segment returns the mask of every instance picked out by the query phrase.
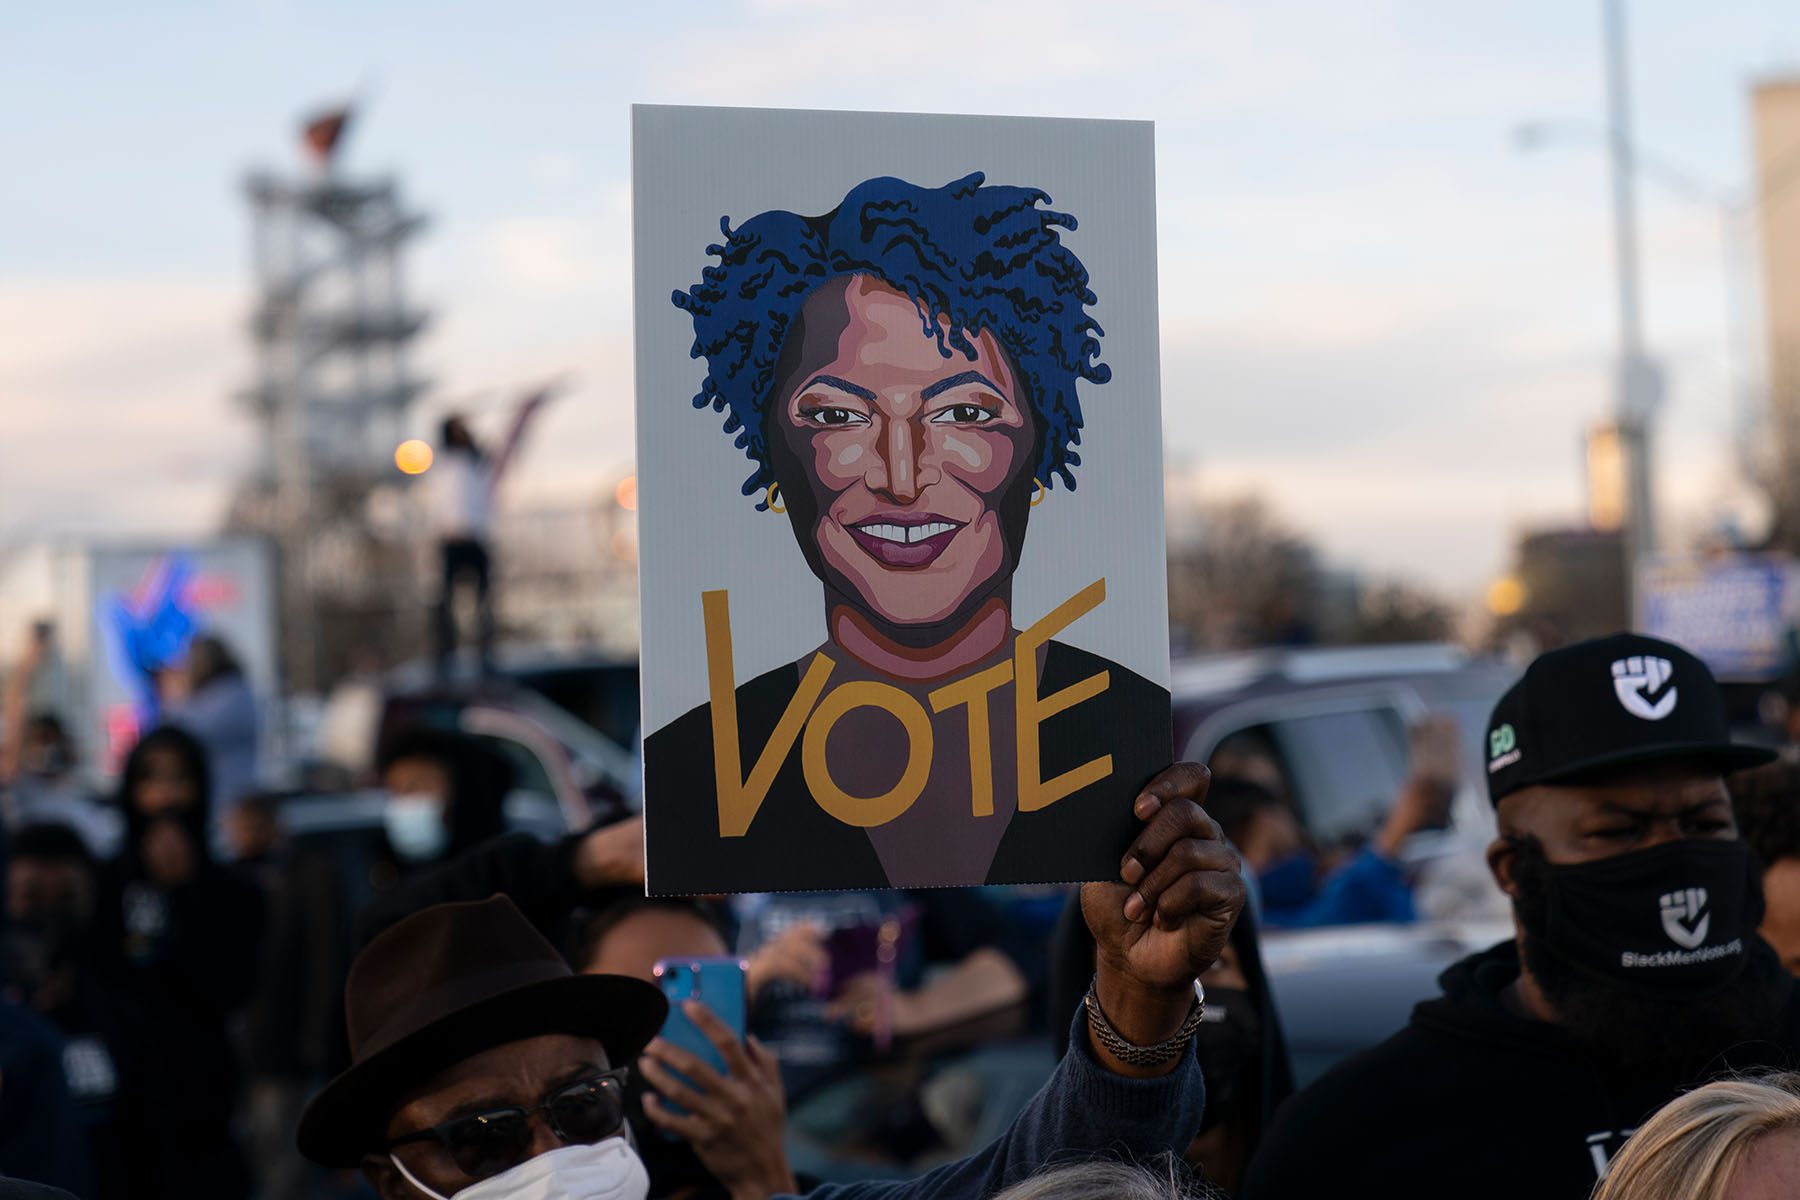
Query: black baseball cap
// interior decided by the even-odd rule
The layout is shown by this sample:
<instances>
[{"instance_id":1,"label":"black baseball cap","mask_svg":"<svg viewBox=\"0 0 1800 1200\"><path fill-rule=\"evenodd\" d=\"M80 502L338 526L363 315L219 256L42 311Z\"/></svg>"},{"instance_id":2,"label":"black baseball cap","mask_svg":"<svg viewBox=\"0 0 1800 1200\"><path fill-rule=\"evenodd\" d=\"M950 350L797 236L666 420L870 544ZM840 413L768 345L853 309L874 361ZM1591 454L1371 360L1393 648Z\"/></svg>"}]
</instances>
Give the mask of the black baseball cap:
<instances>
[{"instance_id":1,"label":"black baseball cap","mask_svg":"<svg viewBox=\"0 0 1800 1200\"><path fill-rule=\"evenodd\" d=\"M1561 782L1601 768L1675 758L1715 763L1723 773L1767 763L1777 757L1772 750L1732 742L1722 695L1712 674L1701 660L1673 643L1633 633L1619 633L1566 646L1540 655L1497 703L1489 720L1485 749L1490 798L1496 804L1509 793L1535 784Z\"/></svg>"}]
</instances>

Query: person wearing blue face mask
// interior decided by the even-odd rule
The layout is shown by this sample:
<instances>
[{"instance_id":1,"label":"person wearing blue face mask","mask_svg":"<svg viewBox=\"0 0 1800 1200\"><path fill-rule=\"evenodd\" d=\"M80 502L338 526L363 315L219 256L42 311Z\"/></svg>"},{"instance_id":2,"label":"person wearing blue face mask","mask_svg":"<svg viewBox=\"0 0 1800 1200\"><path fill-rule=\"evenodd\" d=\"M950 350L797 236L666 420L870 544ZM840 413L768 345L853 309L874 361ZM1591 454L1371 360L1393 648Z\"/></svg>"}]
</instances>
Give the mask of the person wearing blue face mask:
<instances>
[{"instance_id":1,"label":"person wearing blue face mask","mask_svg":"<svg viewBox=\"0 0 1800 1200\"><path fill-rule=\"evenodd\" d=\"M1260 902L1259 917L1268 928L1305 928L1364 923L1407 923L1417 919L1412 890L1399 861L1400 848L1413 833L1442 824L1455 791L1458 774L1455 721L1440 716L1420 722L1412 732L1412 769L1381 825L1367 841L1344 860L1328 866L1308 840L1290 804L1259 782L1219 774L1208 807L1255 876Z\"/></svg>"},{"instance_id":2,"label":"person wearing blue face mask","mask_svg":"<svg viewBox=\"0 0 1800 1200\"><path fill-rule=\"evenodd\" d=\"M383 827L390 845L404 862L432 861L440 858L450 842L446 798L436 790L389 791L383 813ZM424 769L436 773L436 764L423 764Z\"/></svg>"},{"instance_id":3,"label":"person wearing blue face mask","mask_svg":"<svg viewBox=\"0 0 1800 1200\"><path fill-rule=\"evenodd\" d=\"M380 784L387 794L383 815L383 832L397 875L409 875L424 867L436 865L504 832L503 801L511 781L508 765L463 734L417 727L401 729L384 741L377 754Z\"/></svg>"},{"instance_id":4,"label":"person wearing blue face mask","mask_svg":"<svg viewBox=\"0 0 1800 1200\"><path fill-rule=\"evenodd\" d=\"M1262 921L1268 928L1302 928L1377 922L1407 923L1416 918L1411 891L1388 847L1387 829L1335 869L1324 868L1287 803L1261 786L1245 780L1220 777L1214 785L1221 799L1208 807L1242 855L1246 871L1255 877Z\"/></svg>"}]
</instances>

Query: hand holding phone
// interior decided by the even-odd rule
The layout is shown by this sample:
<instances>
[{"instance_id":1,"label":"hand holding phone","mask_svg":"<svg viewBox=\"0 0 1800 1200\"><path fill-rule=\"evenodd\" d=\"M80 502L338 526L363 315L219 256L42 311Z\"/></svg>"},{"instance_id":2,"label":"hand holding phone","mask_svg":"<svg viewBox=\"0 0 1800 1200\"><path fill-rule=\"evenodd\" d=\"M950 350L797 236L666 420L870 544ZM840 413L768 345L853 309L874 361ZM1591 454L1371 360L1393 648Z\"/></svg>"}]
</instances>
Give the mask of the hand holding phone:
<instances>
[{"instance_id":1,"label":"hand holding phone","mask_svg":"<svg viewBox=\"0 0 1800 1200\"><path fill-rule=\"evenodd\" d=\"M667 1138L686 1141L717 1181L733 1195L789 1194L798 1190L784 1154L785 1101L777 1058L754 1037L747 1038L715 1014L706 999L683 999L670 1013L682 1020L648 1045L639 1063L643 1076L657 1090L643 1094L643 1114ZM708 986L704 959L659 966L657 978L679 993L697 983L704 997ZM673 1044L665 1035L685 1027L694 1030L706 1043L704 1055Z\"/></svg>"},{"instance_id":2,"label":"hand holding phone","mask_svg":"<svg viewBox=\"0 0 1800 1200\"><path fill-rule=\"evenodd\" d=\"M909 906L874 923L860 923L835 929L827 940L830 968L827 995L833 1000L831 1010L837 1019L848 1019L853 1029L870 1038L876 1052L885 1054L892 1046L900 956L918 921L918 907Z\"/></svg>"},{"instance_id":3,"label":"hand holding phone","mask_svg":"<svg viewBox=\"0 0 1800 1200\"><path fill-rule=\"evenodd\" d=\"M683 1010L684 1001L700 1001L741 1043L747 1026L746 965L742 959L727 956L660 960L654 967L655 980L669 1002L669 1012L659 1036L662 1041L694 1056L720 1074L729 1072L724 1056L714 1042ZM694 1081L677 1072L671 1071L683 1084L691 1087ZM671 1103L667 1106L680 1114L686 1111Z\"/></svg>"}]
</instances>

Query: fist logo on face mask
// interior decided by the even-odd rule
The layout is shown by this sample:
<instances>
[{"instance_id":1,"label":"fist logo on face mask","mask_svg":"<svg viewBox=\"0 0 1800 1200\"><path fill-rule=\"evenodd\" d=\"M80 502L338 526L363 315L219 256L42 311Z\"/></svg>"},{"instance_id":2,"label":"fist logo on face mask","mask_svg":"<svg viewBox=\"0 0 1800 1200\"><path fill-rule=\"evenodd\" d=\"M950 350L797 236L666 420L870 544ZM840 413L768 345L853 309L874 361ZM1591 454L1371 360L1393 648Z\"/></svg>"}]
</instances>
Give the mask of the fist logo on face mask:
<instances>
[{"instance_id":1,"label":"fist logo on face mask","mask_svg":"<svg viewBox=\"0 0 1800 1200\"><path fill-rule=\"evenodd\" d=\"M1668 717L1674 710L1677 702L1678 688L1671 686L1652 702L1651 697L1669 683L1674 673L1669 659L1651 656L1632 656L1612 662L1611 669L1616 696L1627 712L1644 720L1658 721Z\"/></svg>"},{"instance_id":2,"label":"fist logo on face mask","mask_svg":"<svg viewBox=\"0 0 1800 1200\"><path fill-rule=\"evenodd\" d=\"M1670 939L1679 947L1690 950L1696 948L1705 940L1710 924L1710 914L1706 913L1707 891L1703 888L1688 888L1663 895L1660 899L1662 927Z\"/></svg>"}]
</instances>

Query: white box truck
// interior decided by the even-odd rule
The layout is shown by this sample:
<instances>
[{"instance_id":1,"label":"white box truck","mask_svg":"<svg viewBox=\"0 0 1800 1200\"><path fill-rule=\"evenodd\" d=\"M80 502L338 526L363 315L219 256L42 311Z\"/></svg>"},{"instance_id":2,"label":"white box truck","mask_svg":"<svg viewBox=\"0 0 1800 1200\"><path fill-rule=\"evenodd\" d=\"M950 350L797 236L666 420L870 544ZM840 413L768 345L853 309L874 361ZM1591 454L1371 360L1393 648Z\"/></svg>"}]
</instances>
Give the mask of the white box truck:
<instances>
[{"instance_id":1,"label":"white box truck","mask_svg":"<svg viewBox=\"0 0 1800 1200\"><path fill-rule=\"evenodd\" d=\"M262 713L264 730L275 728L280 690L273 555L267 543L253 536L209 539L123 542L60 540L32 544L0 562L0 672L13 670L36 621L50 624L54 648L30 691L29 706L56 712L72 731L83 765L98 783L111 778L148 720L155 720L151 671L182 653L195 635L217 635L237 657Z\"/></svg>"}]
</instances>

